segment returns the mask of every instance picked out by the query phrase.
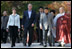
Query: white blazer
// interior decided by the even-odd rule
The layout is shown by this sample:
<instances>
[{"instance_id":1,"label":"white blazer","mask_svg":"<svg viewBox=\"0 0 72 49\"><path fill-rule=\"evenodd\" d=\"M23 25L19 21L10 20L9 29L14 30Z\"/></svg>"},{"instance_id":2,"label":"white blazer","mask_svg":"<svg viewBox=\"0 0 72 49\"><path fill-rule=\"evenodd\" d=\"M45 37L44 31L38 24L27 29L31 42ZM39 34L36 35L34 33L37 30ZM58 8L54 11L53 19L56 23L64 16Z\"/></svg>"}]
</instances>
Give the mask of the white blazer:
<instances>
[{"instance_id":1,"label":"white blazer","mask_svg":"<svg viewBox=\"0 0 72 49\"><path fill-rule=\"evenodd\" d=\"M13 15L12 13L9 17L8 23L7 24L7 28L9 28L9 26L18 26L19 29L20 27L20 16L17 14Z\"/></svg>"}]
</instances>

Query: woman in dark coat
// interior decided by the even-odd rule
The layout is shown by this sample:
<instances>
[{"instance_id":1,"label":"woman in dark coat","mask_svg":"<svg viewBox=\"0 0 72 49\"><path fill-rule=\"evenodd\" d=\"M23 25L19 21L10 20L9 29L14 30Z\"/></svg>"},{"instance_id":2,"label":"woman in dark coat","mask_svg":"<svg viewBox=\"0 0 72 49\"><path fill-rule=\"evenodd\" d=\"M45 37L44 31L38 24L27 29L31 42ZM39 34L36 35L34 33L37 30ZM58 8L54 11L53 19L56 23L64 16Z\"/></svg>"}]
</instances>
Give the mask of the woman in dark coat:
<instances>
[{"instance_id":1,"label":"woman in dark coat","mask_svg":"<svg viewBox=\"0 0 72 49\"><path fill-rule=\"evenodd\" d=\"M4 43L6 43L7 39L8 33L6 30L6 28L8 20L7 11L5 11L4 10L3 15L1 18L1 41Z\"/></svg>"}]
</instances>

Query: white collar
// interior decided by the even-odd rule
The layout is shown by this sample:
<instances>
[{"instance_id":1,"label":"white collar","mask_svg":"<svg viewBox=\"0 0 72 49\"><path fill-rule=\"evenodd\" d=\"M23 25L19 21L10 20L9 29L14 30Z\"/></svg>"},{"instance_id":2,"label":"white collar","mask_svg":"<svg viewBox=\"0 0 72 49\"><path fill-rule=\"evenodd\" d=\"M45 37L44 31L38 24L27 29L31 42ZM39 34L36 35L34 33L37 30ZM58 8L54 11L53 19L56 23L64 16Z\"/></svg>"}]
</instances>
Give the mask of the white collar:
<instances>
[{"instance_id":1,"label":"white collar","mask_svg":"<svg viewBox=\"0 0 72 49\"><path fill-rule=\"evenodd\" d=\"M17 14L14 15L15 17ZM13 15L13 14L12 14Z\"/></svg>"}]
</instances>

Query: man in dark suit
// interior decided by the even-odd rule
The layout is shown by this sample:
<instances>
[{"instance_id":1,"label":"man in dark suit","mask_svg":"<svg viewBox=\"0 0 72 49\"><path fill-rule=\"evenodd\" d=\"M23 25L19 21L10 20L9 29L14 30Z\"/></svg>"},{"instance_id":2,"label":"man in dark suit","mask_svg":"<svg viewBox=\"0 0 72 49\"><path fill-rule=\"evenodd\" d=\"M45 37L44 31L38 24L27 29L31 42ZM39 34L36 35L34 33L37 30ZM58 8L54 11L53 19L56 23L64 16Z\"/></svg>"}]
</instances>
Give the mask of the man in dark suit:
<instances>
[{"instance_id":1,"label":"man in dark suit","mask_svg":"<svg viewBox=\"0 0 72 49\"><path fill-rule=\"evenodd\" d=\"M29 39L28 46L30 46L32 42L33 36L33 32L35 21L36 12L32 10L32 4L28 4L28 10L24 12L23 19L23 23L22 27L24 31L24 40L23 43L25 47L26 45L27 37L27 33L29 30Z\"/></svg>"},{"instance_id":2,"label":"man in dark suit","mask_svg":"<svg viewBox=\"0 0 72 49\"><path fill-rule=\"evenodd\" d=\"M40 18L41 13L43 13L43 7L41 5L39 8L39 12L36 17L36 29L37 35L38 39L37 37L37 42L40 42L40 46L41 45L44 43L42 42L43 40L42 41L43 37L42 39L43 35L42 31L39 26Z\"/></svg>"}]
</instances>

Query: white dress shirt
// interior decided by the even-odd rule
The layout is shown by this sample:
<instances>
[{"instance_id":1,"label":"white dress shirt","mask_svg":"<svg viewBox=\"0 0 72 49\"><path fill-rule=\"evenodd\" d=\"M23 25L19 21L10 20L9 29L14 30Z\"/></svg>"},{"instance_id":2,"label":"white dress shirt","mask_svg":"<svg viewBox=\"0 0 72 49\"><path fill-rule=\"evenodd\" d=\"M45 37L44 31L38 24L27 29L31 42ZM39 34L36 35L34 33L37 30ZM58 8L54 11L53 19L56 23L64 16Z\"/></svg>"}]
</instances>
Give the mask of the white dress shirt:
<instances>
[{"instance_id":1,"label":"white dress shirt","mask_svg":"<svg viewBox=\"0 0 72 49\"><path fill-rule=\"evenodd\" d=\"M17 14L13 15L12 13L9 17L8 23L7 24L7 28L9 28L9 26L18 26L19 29L20 27L20 16Z\"/></svg>"},{"instance_id":2,"label":"white dress shirt","mask_svg":"<svg viewBox=\"0 0 72 49\"><path fill-rule=\"evenodd\" d=\"M32 11L28 11L29 19L31 16Z\"/></svg>"}]
</instances>

